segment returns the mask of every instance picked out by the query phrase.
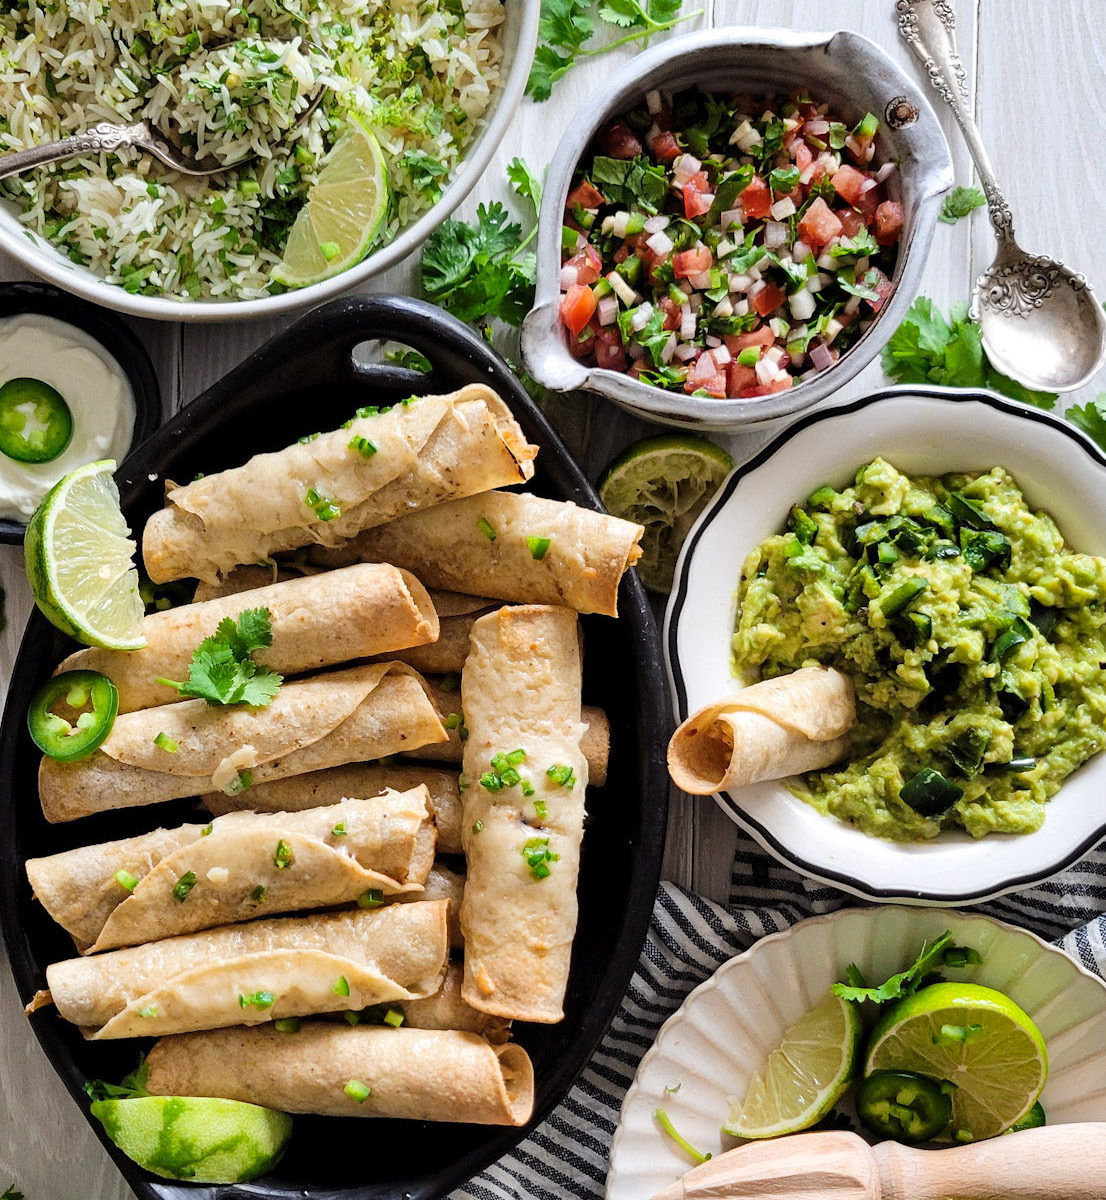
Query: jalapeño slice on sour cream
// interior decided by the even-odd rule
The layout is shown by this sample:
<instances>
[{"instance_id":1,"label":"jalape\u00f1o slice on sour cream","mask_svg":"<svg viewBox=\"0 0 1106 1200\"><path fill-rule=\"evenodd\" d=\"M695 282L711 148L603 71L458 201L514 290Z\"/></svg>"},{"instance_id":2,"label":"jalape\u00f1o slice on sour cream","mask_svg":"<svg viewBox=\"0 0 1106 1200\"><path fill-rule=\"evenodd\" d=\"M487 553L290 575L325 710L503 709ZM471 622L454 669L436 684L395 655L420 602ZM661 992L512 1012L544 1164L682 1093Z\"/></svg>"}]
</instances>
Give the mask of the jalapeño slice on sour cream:
<instances>
[{"instance_id":1,"label":"jalape\u00f1o slice on sour cream","mask_svg":"<svg viewBox=\"0 0 1106 1200\"><path fill-rule=\"evenodd\" d=\"M17 377L0 384L0 450L5 456L20 462L35 463L48 462L61 454L71 439L73 428L72 413L62 395L54 388L40 379L28 377Z\"/></svg>"}]
</instances>

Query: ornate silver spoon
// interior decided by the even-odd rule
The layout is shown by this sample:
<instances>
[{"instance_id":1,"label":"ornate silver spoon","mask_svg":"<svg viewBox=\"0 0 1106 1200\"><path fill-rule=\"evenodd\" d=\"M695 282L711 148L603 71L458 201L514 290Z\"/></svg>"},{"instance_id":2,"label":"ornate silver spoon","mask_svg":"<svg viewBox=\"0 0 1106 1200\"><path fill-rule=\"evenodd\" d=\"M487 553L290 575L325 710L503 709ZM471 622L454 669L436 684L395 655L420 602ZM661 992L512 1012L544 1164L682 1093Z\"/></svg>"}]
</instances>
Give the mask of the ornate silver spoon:
<instances>
[{"instance_id":1,"label":"ornate silver spoon","mask_svg":"<svg viewBox=\"0 0 1106 1200\"><path fill-rule=\"evenodd\" d=\"M1014 240L1012 212L999 186L977 126L968 107L964 69L955 47L953 10L948 0L895 0L900 34L925 66L932 86L953 111L980 176L998 246L994 261L975 284L971 315L979 322L986 355L998 370L1032 389L1061 392L1081 387L1106 360L1106 315L1085 278L1053 258L1025 253Z\"/></svg>"}]
</instances>

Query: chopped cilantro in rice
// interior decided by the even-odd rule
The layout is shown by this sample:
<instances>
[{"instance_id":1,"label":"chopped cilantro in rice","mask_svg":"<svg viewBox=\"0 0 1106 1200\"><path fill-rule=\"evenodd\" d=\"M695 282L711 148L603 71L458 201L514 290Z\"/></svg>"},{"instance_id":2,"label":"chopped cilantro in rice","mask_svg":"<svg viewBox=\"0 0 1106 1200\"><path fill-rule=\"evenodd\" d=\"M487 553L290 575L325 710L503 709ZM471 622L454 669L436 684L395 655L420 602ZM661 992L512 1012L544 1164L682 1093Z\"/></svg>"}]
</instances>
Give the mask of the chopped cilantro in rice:
<instances>
[{"instance_id":1,"label":"chopped cilantro in rice","mask_svg":"<svg viewBox=\"0 0 1106 1200\"><path fill-rule=\"evenodd\" d=\"M0 10L0 153L71 135L100 121L131 122L147 117L168 131L171 119L193 153L240 165L207 179L188 179L131 150L69 160L0 182L0 196L15 204L21 222L83 267L133 293L189 299L254 299L280 290L268 280L325 155L355 113L369 123L384 152L396 204L379 237L387 242L439 198L480 124L499 79L503 0L304 0L279 6L266 0L155 0L61 0L44 8L31 0L10 0ZM318 108L299 123L320 82L329 89Z\"/></svg>"}]
</instances>

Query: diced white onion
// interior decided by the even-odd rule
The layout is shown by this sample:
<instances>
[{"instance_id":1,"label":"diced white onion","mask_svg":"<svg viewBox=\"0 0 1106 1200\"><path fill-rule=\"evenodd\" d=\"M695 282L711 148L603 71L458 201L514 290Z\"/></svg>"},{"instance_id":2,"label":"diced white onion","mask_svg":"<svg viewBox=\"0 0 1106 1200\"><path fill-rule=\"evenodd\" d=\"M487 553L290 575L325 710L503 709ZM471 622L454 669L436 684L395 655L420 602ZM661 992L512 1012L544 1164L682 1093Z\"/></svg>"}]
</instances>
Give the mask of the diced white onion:
<instances>
[{"instance_id":1,"label":"diced white onion","mask_svg":"<svg viewBox=\"0 0 1106 1200\"><path fill-rule=\"evenodd\" d=\"M875 178L869 177L862 182L858 189L858 194L863 195L878 186L878 184Z\"/></svg>"},{"instance_id":2,"label":"diced white onion","mask_svg":"<svg viewBox=\"0 0 1106 1200\"><path fill-rule=\"evenodd\" d=\"M638 294L618 272L613 270L607 274L606 278L617 296L626 306L632 306L639 300Z\"/></svg>"},{"instance_id":3,"label":"diced white onion","mask_svg":"<svg viewBox=\"0 0 1106 1200\"><path fill-rule=\"evenodd\" d=\"M814 315L815 307L815 300L813 294L804 287L789 296L788 303L792 315L796 320L805 321Z\"/></svg>"},{"instance_id":4,"label":"diced white onion","mask_svg":"<svg viewBox=\"0 0 1106 1200\"><path fill-rule=\"evenodd\" d=\"M826 244L820 257L816 259L816 264L820 269L834 271L838 265L838 260L834 258L830 252L835 245L839 243L842 239L838 237L834 237Z\"/></svg>"},{"instance_id":5,"label":"diced white onion","mask_svg":"<svg viewBox=\"0 0 1106 1200\"><path fill-rule=\"evenodd\" d=\"M727 365L731 360L731 356L730 352L726 346L720 344L713 352L713 357L717 365L721 367Z\"/></svg>"},{"instance_id":6,"label":"diced white onion","mask_svg":"<svg viewBox=\"0 0 1106 1200\"><path fill-rule=\"evenodd\" d=\"M883 183L896 169L896 165L894 161L889 161L881 166L874 177L876 183Z\"/></svg>"},{"instance_id":7,"label":"diced white onion","mask_svg":"<svg viewBox=\"0 0 1106 1200\"><path fill-rule=\"evenodd\" d=\"M598 318L600 326L608 326L615 323L618 311L618 299L614 296L608 295L599 300L597 307Z\"/></svg>"},{"instance_id":8,"label":"diced white onion","mask_svg":"<svg viewBox=\"0 0 1106 1200\"><path fill-rule=\"evenodd\" d=\"M677 344L677 338L673 331L670 335L660 353L661 360L666 364L670 362L675 352Z\"/></svg>"},{"instance_id":9,"label":"diced white onion","mask_svg":"<svg viewBox=\"0 0 1106 1200\"><path fill-rule=\"evenodd\" d=\"M733 302L733 315L741 317L748 315L749 309L749 302L743 299Z\"/></svg>"},{"instance_id":10,"label":"diced white onion","mask_svg":"<svg viewBox=\"0 0 1106 1200\"><path fill-rule=\"evenodd\" d=\"M685 153L679 156L673 164L673 171L675 179L682 184L701 170L702 163L693 156Z\"/></svg>"},{"instance_id":11,"label":"diced white onion","mask_svg":"<svg viewBox=\"0 0 1106 1200\"><path fill-rule=\"evenodd\" d=\"M781 317L772 317L769 321L769 327L776 338L784 338L790 331L790 324Z\"/></svg>"},{"instance_id":12,"label":"diced white onion","mask_svg":"<svg viewBox=\"0 0 1106 1200\"><path fill-rule=\"evenodd\" d=\"M805 132L817 137L822 137L830 132L830 122L822 118L818 118L806 122Z\"/></svg>"},{"instance_id":13,"label":"diced white onion","mask_svg":"<svg viewBox=\"0 0 1106 1200\"><path fill-rule=\"evenodd\" d=\"M645 97L647 110L651 115L655 115L661 111L662 105L661 97L659 91L654 89L648 92Z\"/></svg>"},{"instance_id":14,"label":"diced white onion","mask_svg":"<svg viewBox=\"0 0 1106 1200\"><path fill-rule=\"evenodd\" d=\"M578 282L578 271L577 267L567 264L561 267L560 276L560 289L566 292Z\"/></svg>"},{"instance_id":15,"label":"diced white onion","mask_svg":"<svg viewBox=\"0 0 1106 1200\"><path fill-rule=\"evenodd\" d=\"M685 340L689 340L695 336L697 322L695 314L692 310L690 304L686 304L681 307L681 313L680 336Z\"/></svg>"},{"instance_id":16,"label":"diced white onion","mask_svg":"<svg viewBox=\"0 0 1106 1200\"><path fill-rule=\"evenodd\" d=\"M662 230L658 230L646 239L646 245L656 254L660 256L666 255L673 247L673 242Z\"/></svg>"},{"instance_id":17,"label":"diced white onion","mask_svg":"<svg viewBox=\"0 0 1106 1200\"><path fill-rule=\"evenodd\" d=\"M791 249L791 255L794 262L804 262L811 253L811 249L805 242L797 241Z\"/></svg>"},{"instance_id":18,"label":"diced white onion","mask_svg":"<svg viewBox=\"0 0 1106 1200\"><path fill-rule=\"evenodd\" d=\"M796 213L796 208L789 196L785 196L773 204L770 208L771 215L775 221L779 222Z\"/></svg>"},{"instance_id":19,"label":"diced white onion","mask_svg":"<svg viewBox=\"0 0 1106 1200\"><path fill-rule=\"evenodd\" d=\"M852 314L858 311L861 302L861 298L857 296L850 296L849 300L844 304L842 312Z\"/></svg>"},{"instance_id":20,"label":"diced white onion","mask_svg":"<svg viewBox=\"0 0 1106 1200\"><path fill-rule=\"evenodd\" d=\"M762 280L762 273L761 268L757 265L753 265L748 269L746 273L751 281L758 282Z\"/></svg>"},{"instance_id":21,"label":"diced white onion","mask_svg":"<svg viewBox=\"0 0 1106 1200\"><path fill-rule=\"evenodd\" d=\"M785 350L776 344L767 348L764 353L763 358L774 366L777 367L788 357Z\"/></svg>"},{"instance_id":22,"label":"diced white onion","mask_svg":"<svg viewBox=\"0 0 1106 1200\"><path fill-rule=\"evenodd\" d=\"M735 129L729 140L729 144L738 146L742 151L747 153L752 147L761 143L762 139L760 135L747 119Z\"/></svg>"},{"instance_id":23,"label":"diced white onion","mask_svg":"<svg viewBox=\"0 0 1106 1200\"><path fill-rule=\"evenodd\" d=\"M713 315L717 317L727 317L732 315L733 311L731 300L727 297L715 305Z\"/></svg>"},{"instance_id":24,"label":"diced white onion","mask_svg":"<svg viewBox=\"0 0 1106 1200\"><path fill-rule=\"evenodd\" d=\"M764 231L764 243L767 249L774 250L786 243L788 234L787 226L777 219L766 223Z\"/></svg>"},{"instance_id":25,"label":"diced white onion","mask_svg":"<svg viewBox=\"0 0 1106 1200\"><path fill-rule=\"evenodd\" d=\"M711 273L709 269L708 270L690 275L688 276L688 280L694 288L701 289L707 289L711 287Z\"/></svg>"},{"instance_id":26,"label":"diced white onion","mask_svg":"<svg viewBox=\"0 0 1106 1200\"><path fill-rule=\"evenodd\" d=\"M762 281L758 279L747 289L750 301L753 301L767 285Z\"/></svg>"},{"instance_id":27,"label":"diced white onion","mask_svg":"<svg viewBox=\"0 0 1106 1200\"><path fill-rule=\"evenodd\" d=\"M626 211L619 211L614 215L611 233L620 238L626 237L628 225L630 218L630 213Z\"/></svg>"},{"instance_id":28,"label":"diced white onion","mask_svg":"<svg viewBox=\"0 0 1106 1200\"><path fill-rule=\"evenodd\" d=\"M722 344L721 338L714 335L708 335L705 340L707 346L713 349L720 348Z\"/></svg>"},{"instance_id":29,"label":"diced white onion","mask_svg":"<svg viewBox=\"0 0 1106 1200\"><path fill-rule=\"evenodd\" d=\"M817 370L823 370L832 365L833 361L832 355L828 347L820 343L815 343L810 346L809 351L809 356L813 367Z\"/></svg>"},{"instance_id":30,"label":"diced white onion","mask_svg":"<svg viewBox=\"0 0 1106 1200\"><path fill-rule=\"evenodd\" d=\"M773 361L762 355L755 364L755 371L759 385L767 385L772 382L776 375L776 368Z\"/></svg>"},{"instance_id":31,"label":"diced white onion","mask_svg":"<svg viewBox=\"0 0 1106 1200\"><path fill-rule=\"evenodd\" d=\"M601 233L608 235L612 234L614 229L614 215L607 215L604 219L601 226Z\"/></svg>"},{"instance_id":32,"label":"diced white onion","mask_svg":"<svg viewBox=\"0 0 1106 1200\"><path fill-rule=\"evenodd\" d=\"M715 258L721 259L730 255L737 249L737 246L727 238L723 238L718 244L715 251Z\"/></svg>"},{"instance_id":33,"label":"diced white onion","mask_svg":"<svg viewBox=\"0 0 1106 1200\"><path fill-rule=\"evenodd\" d=\"M684 362L688 361L695 357L697 353L697 346L686 342L678 345L674 353L674 357L679 361Z\"/></svg>"},{"instance_id":34,"label":"diced white onion","mask_svg":"<svg viewBox=\"0 0 1106 1200\"><path fill-rule=\"evenodd\" d=\"M823 333L824 340L828 344L832 342L844 327L836 318L831 318L826 324Z\"/></svg>"},{"instance_id":35,"label":"diced white onion","mask_svg":"<svg viewBox=\"0 0 1106 1200\"><path fill-rule=\"evenodd\" d=\"M647 218L644 224L644 231L649 234L655 233L665 229L669 225L670 217L663 215L657 215Z\"/></svg>"},{"instance_id":36,"label":"diced white onion","mask_svg":"<svg viewBox=\"0 0 1106 1200\"><path fill-rule=\"evenodd\" d=\"M633 313L631 319L631 328L636 332L642 330L648 323L653 315L653 306L650 302L646 301L639 306Z\"/></svg>"},{"instance_id":37,"label":"diced white onion","mask_svg":"<svg viewBox=\"0 0 1106 1200\"><path fill-rule=\"evenodd\" d=\"M688 301L690 307L693 312L698 313L701 307L703 298L701 293L693 292Z\"/></svg>"},{"instance_id":38,"label":"diced white onion","mask_svg":"<svg viewBox=\"0 0 1106 1200\"><path fill-rule=\"evenodd\" d=\"M816 165L813 161L800 173L799 180L800 184L805 186L809 184L813 177Z\"/></svg>"},{"instance_id":39,"label":"diced white onion","mask_svg":"<svg viewBox=\"0 0 1106 1200\"><path fill-rule=\"evenodd\" d=\"M854 271L857 277L862 277L869 267L869 259L866 257L861 257L856 260Z\"/></svg>"},{"instance_id":40,"label":"diced white onion","mask_svg":"<svg viewBox=\"0 0 1106 1200\"><path fill-rule=\"evenodd\" d=\"M722 229L728 231L741 226L744 216L742 209L733 209L722 212L720 219L720 224Z\"/></svg>"},{"instance_id":41,"label":"diced white onion","mask_svg":"<svg viewBox=\"0 0 1106 1200\"><path fill-rule=\"evenodd\" d=\"M753 282L749 275L745 274L736 274L730 273L728 277L729 291L736 293L744 293L749 290Z\"/></svg>"},{"instance_id":42,"label":"diced white onion","mask_svg":"<svg viewBox=\"0 0 1106 1200\"><path fill-rule=\"evenodd\" d=\"M786 132L790 132L798 128L801 122L794 118L785 118L783 122L784 130Z\"/></svg>"},{"instance_id":43,"label":"diced white onion","mask_svg":"<svg viewBox=\"0 0 1106 1200\"><path fill-rule=\"evenodd\" d=\"M703 192L705 193L700 193L700 201L704 204L709 206L713 204L715 198L715 194Z\"/></svg>"}]
</instances>

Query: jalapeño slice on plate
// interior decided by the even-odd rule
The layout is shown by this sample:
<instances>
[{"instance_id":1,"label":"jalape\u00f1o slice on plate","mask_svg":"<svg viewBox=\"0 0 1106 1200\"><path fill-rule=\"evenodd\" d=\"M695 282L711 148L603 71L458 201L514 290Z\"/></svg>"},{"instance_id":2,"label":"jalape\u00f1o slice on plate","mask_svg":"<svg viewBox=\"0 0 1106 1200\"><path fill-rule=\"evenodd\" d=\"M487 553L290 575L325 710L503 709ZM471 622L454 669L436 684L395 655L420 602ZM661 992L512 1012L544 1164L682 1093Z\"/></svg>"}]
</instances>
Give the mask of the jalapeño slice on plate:
<instances>
[{"instance_id":1,"label":"jalape\u00f1o slice on plate","mask_svg":"<svg viewBox=\"0 0 1106 1200\"><path fill-rule=\"evenodd\" d=\"M42 380L28 377L18 377L6 381L0 388L0 452L16 461L30 463L48 462L58 457L70 442L73 430L72 412L60 393Z\"/></svg>"},{"instance_id":2,"label":"jalape\u00f1o slice on plate","mask_svg":"<svg viewBox=\"0 0 1106 1200\"><path fill-rule=\"evenodd\" d=\"M32 740L48 756L64 762L74 761L91 755L103 742L110 732L118 710L118 691L111 679L97 672L85 670L63 672L47 681L34 696L28 711L28 727ZM53 711L57 707L64 707L77 715L73 721Z\"/></svg>"}]
</instances>

